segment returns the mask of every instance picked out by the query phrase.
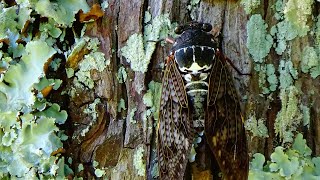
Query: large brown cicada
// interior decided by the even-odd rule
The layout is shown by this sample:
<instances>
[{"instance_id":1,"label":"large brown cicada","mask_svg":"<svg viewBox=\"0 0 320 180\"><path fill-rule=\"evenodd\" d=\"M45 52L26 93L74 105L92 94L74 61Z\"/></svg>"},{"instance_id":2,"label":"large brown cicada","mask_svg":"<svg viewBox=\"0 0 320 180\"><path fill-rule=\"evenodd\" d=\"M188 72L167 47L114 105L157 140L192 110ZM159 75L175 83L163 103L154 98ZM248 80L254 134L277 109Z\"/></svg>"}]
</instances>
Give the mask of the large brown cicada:
<instances>
[{"instance_id":1,"label":"large brown cicada","mask_svg":"<svg viewBox=\"0 0 320 180\"><path fill-rule=\"evenodd\" d=\"M207 23L192 22L186 25L180 26L176 29L176 33L181 35L175 41L166 62L166 66L162 83L162 91L160 109L160 117L158 127L158 157L160 180L175 180L184 179L187 165L189 161L189 157L192 149L201 151L201 147L206 146L215 161L222 174L222 178L227 180L238 179L247 179L248 175L248 163L247 144L239 100L234 84L223 55L219 51L213 37L210 33L212 26ZM199 157L200 161L208 161L208 159ZM205 141L198 142L199 138ZM195 166L201 166L200 162ZM202 167L205 169L209 167Z\"/></svg>"}]
</instances>

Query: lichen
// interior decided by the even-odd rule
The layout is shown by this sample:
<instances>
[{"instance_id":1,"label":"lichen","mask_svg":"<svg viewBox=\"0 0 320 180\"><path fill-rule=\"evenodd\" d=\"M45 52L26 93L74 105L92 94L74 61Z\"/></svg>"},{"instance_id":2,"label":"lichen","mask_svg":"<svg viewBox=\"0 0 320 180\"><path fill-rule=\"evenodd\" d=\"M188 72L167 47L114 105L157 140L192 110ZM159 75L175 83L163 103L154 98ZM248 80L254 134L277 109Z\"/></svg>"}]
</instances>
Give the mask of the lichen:
<instances>
[{"instance_id":1,"label":"lichen","mask_svg":"<svg viewBox=\"0 0 320 180\"><path fill-rule=\"evenodd\" d=\"M129 122L135 124L137 122L134 118L135 113L137 110L136 106L135 108L133 108L130 112L128 118L129 116Z\"/></svg>"},{"instance_id":2,"label":"lichen","mask_svg":"<svg viewBox=\"0 0 320 180\"><path fill-rule=\"evenodd\" d=\"M77 69L79 70L74 73L75 76L73 80L73 83L76 88L81 89L86 89L84 88L92 89L94 86L94 81L91 76L91 71L94 70L101 72L110 64L110 60L109 59L105 59L105 57L104 53L98 51L99 46L100 42L97 38L94 38L82 37L74 47L73 49L68 57L68 62L70 63L70 67L75 71ZM76 64L75 59L70 57L77 57L76 52L83 51L84 48L91 51L88 54L84 55L83 59L81 59L78 65L74 65ZM66 68L67 76L68 78L72 77L73 74L72 69L70 72L70 68ZM73 94L71 90L67 93L73 98Z\"/></svg>"},{"instance_id":3,"label":"lichen","mask_svg":"<svg viewBox=\"0 0 320 180\"><path fill-rule=\"evenodd\" d=\"M265 94L270 94L268 93L273 92L277 89L278 83L278 79L276 75L275 74L275 69L273 65L274 64L268 64L264 65L256 64L255 68L254 68L259 74L259 86L262 90L262 93Z\"/></svg>"},{"instance_id":4,"label":"lichen","mask_svg":"<svg viewBox=\"0 0 320 180\"><path fill-rule=\"evenodd\" d=\"M122 66L121 66L118 71L117 75L117 79L119 82L120 83L124 83L126 81L127 77L127 73L124 67Z\"/></svg>"},{"instance_id":5,"label":"lichen","mask_svg":"<svg viewBox=\"0 0 320 180\"><path fill-rule=\"evenodd\" d=\"M146 164L144 158L144 151L145 151L143 147L141 145L140 147L136 149L133 157L133 163L134 167L137 172L138 175L144 177L146 176Z\"/></svg>"},{"instance_id":6,"label":"lichen","mask_svg":"<svg viewBox=\"0 0 320 180\"><path fill-rule=\"evenodd\" d=\"M143 103L148 107L147 111L148 111L145 116L149 116L152 114L156 122L158 120L159 116L159 110L161 94L161 83L152 81L148 84L148 89L146 94L143 97Z\"/></svg>"},{"instance_id":7,"label":"lichen","mask_svg":"<svg viewBox=\"0 0 320 180\"><path fill-rule=\"evenodd\" d=\"M240 4L243 6L246 13L246 14L250 14L254 9L258 8L261 2L259 1L261 0L241 0Z\"/></svg>"},{"instance_id":8,"label":"lichen","mask_svg":"<svg viewBox=\"0 0 320 180\"><path fill-rule=\"evenodd\" d=\"M302 112L303 116L303 125L308 127L309 129L310 123L310 109L309 107L304 105L300 105L300 108Z\"/></svg>"},{"instance_id":9,"label":"lichen","mask_svg":"<svg viewBox=\"0 0 320 180\"><path fill-rule=\"evenodd\" d=\"M300 133L298 133L292 145L286 149L281 146L276 147L273 153L271 154L270 159L266 164L265 162L265 158L262 154L258 153L254 154L251 164L249 174L249 180L262 179L319 179L320 171L320 157L311 158L312 150L307 146L306 141Z\"/></svg>"},{"instance_id":10,"label":"lichen","mask_svg":"<svg viewBox=\"0 0 320 180\"><path fill-rule=\"evenodd\" d=\"M119 103L118 106L117 111L120 112L122 111L120 110L126 110L125 102L124 99L121 98Z\"/></svg>"},{"instance_id":11,"label":"lichen","mask_svg":"<svg viewBox=\"0 0 320 180\"><path fill-rule=\"evenodd\" d=\"M85 12L89 11L89 7L85 0L81 0L76 1L70 0L58 0L53 2L48 0L42 0L40 1L29 1L32 6L34 6L36 12L42 15L43 16L54 19L55 22L64 27L70 27L73 21L75 21L75 14L81 9Z\"/></svg>"},{"instance_id":12,"label":"lichen","mask_svg":"<svg viewBox=\"0 0 320 180\"><path fill-rule=\"evenodd\" d=\"M293 66L293 65L292 61L290 61L280 60L280 62L278 70L280 74L279 79L280 83L279 88L281 89L285 89L292 85L293 85L294 79L295 81L298 77L298 72Z\"/></svg>"},{"instance_id":13,"label":"lichen","mask_svg":"<svg viewBox=\"0 0 320 180\"><path fill-rule=\"evenodd\" d=\"M265 23L260 14L256 14L251 16L249 21L247 24L247 33L248 37L247 38L247 47L249 52L253 58L253 60L257 63L261 63L265 60L264 59L268 54L273 43L273 40L270 34L267 33L267 29L268 25Z\"/></svg>"},{"instance_id":14,"label":"lichen","mask_svg":"<svg viewBox=\"0 0 320 180\"><path fill-rule=\"evenodd\" d=\"M245 128L246 130L251 132L252 134L251 138L255 137L259 137L264 138L269 137L268 132L268 130L264 123L265 121L265 119L261 118L257 120L255 114L251 114L247 120L246 120L245 124Z\"/></svg>"},{"instance_id":15,"label":"lichen","mask_svg":"<svg viewBox=\"0 0 320 180\"><path fill-rule=\"evenodd\" d=\"M34 92L30 91L33 89L33 84L38 83L40 78L44 75L43 69L44 65L56 52L53 48L48 46L45 42L41 41L32 41L28 43L27 42L25 54L23 54L19 63L10 66L10 67L4 76L4 82L0 82L0 93L4 93L6 97L0 96L0 108L5 111L10 110L21 110L22 107L26 108L31 106L35 100Z\"/></svg>"},{"instance_id":16,"label":"lichen","mask_svg":"<svg viewBox=\"0 0 320 180\"><path fill-rule=\"evenodd\" d=\"M287 47L287 41L288 41L292 40L298 36L298 30L294 28L292 24L290 22L286 21L281 21L272 27L270 31L271 35L273 36L276 41L275 45L274 43L276 53L281 56L286 49Z\"/></svg>"},{"instance_id":17,"label":"lichen","mask_svg":"<svg viewBox=\"0 0 320 180\"><path fill-rule=\"evenodd\" d=\"M86 115L91 116L91 119L89 123L85 128L85 129L82 130L80 134L82 135L80 136L85 136L88 131L89 133L90 128L96 123L98 117L97 106L97 105L101 103L101 101L98 97L97 99L95 99L93 103L89 104L88 107L83 110L83 113L88 114Z\"/></svg>"},{"instance_id":18,"label":"lichen","mask_svg":"<svg viewBox=\"0 0 320 180\"><path fill-rule=\"evenodd\" d=\"M319 76L320 74L320 67L319 58L317 54L316 50L314 47L310 47L308 46L303 49L302 57L300 65L301 67L301 71L304 73L308 73L310 72L312 78L315 78Z\"/></svg>"},{"instance_id":19,"label":"lichen","mask_svg":"<svg viewBox=\"0 0 320 180\"><path fill-rule=\"evenodd\" d=\"M196 20L197 12L197 7L199 6L200 0L190 0L189 4L188 4L187 8L190 12L190 16L192 20Z\"/></svg>"},{"instance_id":20,"label":"lichen","mask_svg":"<svg viewBox=\"0 0 320 180\"><path fill-rule=\"evenodd\" d=\"M289 86L289 87L281 89L280 92L279 97L281 101L281 109L278 113L275 122L274 127L275 125L275 132L279 135L282 140L283 143L290 142L292 142L294 134L293 133L301 123L302 122L303 114L300 109L299 106L299 99L300 94L298 90L295 86Z\"/></svg>"},{"instance_id":21,"label":"lichen","mask_svg":"<svg viewBox=\"0 0 320 180\"><path fill-rule=\"evenodd\" d=\"M151 57L155 49L156 45L156 41L163 38L167 36L170 31L171 33L172 28L168 13L163 15L160 15L151 20L151 22L144 27L144 35L140 34L135 34L131 35L127 41L125 46L121 48L121 53L126 59L130 64L131 69L144 73L145 73L150 62Z\"/></svg>"},{"instance_id":22,"label":"lichen","mask_svg":"<svg viewBox=\"0 0 320 180\"><path fill-rule=\"evenodd\" d=\"M297 0L288 0L284 9L284 13L286 20L290 22L298 32L298 33L300 37L305 36L310 29L310 28L307 24L308 18L311 16L312 12L312 6L314 2L314 0L303 0L305 1Z\"/></svg>"}]
</instances>

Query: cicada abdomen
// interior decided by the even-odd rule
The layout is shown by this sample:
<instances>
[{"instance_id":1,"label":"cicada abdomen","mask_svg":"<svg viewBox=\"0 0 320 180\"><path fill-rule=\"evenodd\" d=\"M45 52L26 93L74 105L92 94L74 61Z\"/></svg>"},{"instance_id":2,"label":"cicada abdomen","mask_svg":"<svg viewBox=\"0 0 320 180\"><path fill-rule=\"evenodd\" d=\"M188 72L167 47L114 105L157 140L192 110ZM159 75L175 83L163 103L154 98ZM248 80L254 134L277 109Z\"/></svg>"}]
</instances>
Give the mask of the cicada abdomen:
<instances>
[{"instance_id":1,"label":"cicada abdomen","mask_svg":"<svg viewBox=\"0 0 320 180\"><path fill-rule=\"evenodd\" d=\"M247 144L241 111L237 94L232 79L226 65L226 61L222 57L218 51L217 44L210 33L212 26L206 23L192 22L186 25L180 26L176 29L176 33L181 35L175 41L167 60L162 83L162 92L160 108L160 117L158 127L158 158L160 179L165 180L173 180L184 179L186 168L191 150L197 137L206 135L202 138L207 140L204 145L209 146L220 169L223 179L247 179L248 175L248 163Z\"/></svg>"}]
</instances>

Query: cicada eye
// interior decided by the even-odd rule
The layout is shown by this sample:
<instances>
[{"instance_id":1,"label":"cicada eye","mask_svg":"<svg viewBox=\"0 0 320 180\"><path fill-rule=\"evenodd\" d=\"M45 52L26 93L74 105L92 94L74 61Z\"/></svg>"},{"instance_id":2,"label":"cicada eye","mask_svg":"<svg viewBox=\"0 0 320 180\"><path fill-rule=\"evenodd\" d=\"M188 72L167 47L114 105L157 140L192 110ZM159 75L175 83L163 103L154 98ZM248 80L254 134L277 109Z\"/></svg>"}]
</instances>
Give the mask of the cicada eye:
<instances>
[{"instance_id":1,"label":"cicada eye","mask_svg":"<svg viewBox=\"0 0 320 180\"><path fill-rule=\"evenodd\" d=\"M184 30L184 27L182 26L177 26L175 29L175 33L177 34L181 34Z\"/></svg>"},{"instance_id":2,"label":"cicada eye","mask_svg":"<svg viewBox=\"0 0 320 180\"><path fill-rule=\"evenodd\" d=\"M202 28L203 31L208 32L212 30L212 25L208 23L203 23Z\"/></svg>"}]
</instances>

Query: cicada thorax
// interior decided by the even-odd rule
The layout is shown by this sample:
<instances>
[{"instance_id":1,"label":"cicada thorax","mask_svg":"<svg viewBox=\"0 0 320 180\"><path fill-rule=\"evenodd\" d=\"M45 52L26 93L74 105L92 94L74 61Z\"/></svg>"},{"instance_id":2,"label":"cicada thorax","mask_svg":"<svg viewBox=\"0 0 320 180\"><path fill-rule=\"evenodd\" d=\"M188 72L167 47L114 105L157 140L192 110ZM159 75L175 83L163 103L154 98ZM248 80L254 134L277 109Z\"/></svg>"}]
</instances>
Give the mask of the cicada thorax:
<instances>
[{"instance_id":1,"label":"cicada thorax","mask_svg":"<svg viewBox=\"0 0 320 180\"><path fill-rule=\"evenodd\" d=\"M182 47L174 52L174 56L180 72L185 84L185 90L187 94L190 108L192 112L192 125L200 132L202 131L204 126L205 112L207 102L208 88L209 88L208 79L212 66L212 61L214 60L215 52L214 47L199 45L191 45L189 46Z\"/></svg>"}]
</instances>

